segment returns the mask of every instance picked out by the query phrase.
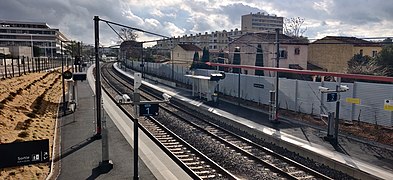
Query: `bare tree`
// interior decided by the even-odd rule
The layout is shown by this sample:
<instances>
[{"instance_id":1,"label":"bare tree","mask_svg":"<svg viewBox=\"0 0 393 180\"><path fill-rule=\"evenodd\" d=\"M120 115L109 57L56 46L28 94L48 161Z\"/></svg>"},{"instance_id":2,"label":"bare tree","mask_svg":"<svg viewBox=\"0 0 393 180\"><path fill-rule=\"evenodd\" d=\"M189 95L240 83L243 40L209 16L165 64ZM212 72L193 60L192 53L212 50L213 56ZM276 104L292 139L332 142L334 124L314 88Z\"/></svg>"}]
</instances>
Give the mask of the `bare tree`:
<instances>
[{"instance_id":1,"label":"bare tree","mask_svg":"<svg viewBox=\"0 0 393 180\"><path fill-rule=\"evenodd\" d=\"M302 37L303 35L307 30L307 28L302 28L303 25L305 20L304 18L297 17L295 18L285 18L284 23L284 27L283 25L284 30L284 34L293 37Z\"/></svg>"},{"instance_id":2,"label":"bare tree","mask_svg":"<svg viewBox=\"0 0 393 180\"><path fill-rule=\"evenodd\" d=\"M138 34L135 33L132 29L126 28L121 28L119 33L120 37L117 38L119 38L118 42L120 43L124 41L132 40L134 41L138 38Z\"/></svg>"}]
</instances>

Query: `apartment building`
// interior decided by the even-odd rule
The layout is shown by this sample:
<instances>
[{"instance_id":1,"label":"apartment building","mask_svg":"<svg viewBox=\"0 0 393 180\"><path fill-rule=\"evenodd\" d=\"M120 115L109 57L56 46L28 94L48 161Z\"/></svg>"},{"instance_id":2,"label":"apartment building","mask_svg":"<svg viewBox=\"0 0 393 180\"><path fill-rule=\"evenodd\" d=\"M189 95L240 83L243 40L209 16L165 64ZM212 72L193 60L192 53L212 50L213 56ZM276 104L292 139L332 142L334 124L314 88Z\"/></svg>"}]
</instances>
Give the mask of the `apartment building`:
<instances>
[{"instance_id":1,"label":"apartment building","mask_svg":"<svg viewBox=\"0 0 393 180\"><path fill-rule=\"evenodd\" d=\"M284 18L282 17L278 17L275 15L271 15L261 12L263 13L257 12L259 13L251 13L246 15L242 15L241 20L241 31L248 32L258 32L269 31L274 32L276 28L280 29L280 32L283 32L283 22Z\"/></svg>"},{"instance_id":2,"label":"apartment building","mask_svg":"<svg viewBox=\"0 0 393 180\"><path fill-rule=\"evenodd\" d=\"M40 47L40 55L48 57L60 55L60 45L61 41L68 41L67 37L58 30L50 27L44 22L30 22L18 21L0 20L0 47L15 47L21 46L30 47L31 50L33 46Z\"/></svg>"},{"instance_id":3,"label":"apartment building","mask_svg":"<svg viewBox=\"0 0 393 180\"><path fill-rule=\"evenodd\" d=\"M267 67L276 67L276 35L273 33L247 33L242 36L229 44L229 54L228 61L232 64L236 64L233 62L235 49L238 49L240 56L240 62L237 62L237 64L244 65ZM307 69L308 43L305 43L280 33L279 37L280 41L279 51L280 50L279 54L280 58L279 63L279 67L283 68L302 69ZM243 74L256 74L254 70L241 69ZM261 62L257 62L257 55L262 53L262 57L260 58ZM265 71L264 75L269 75L269 72Z\"/></svg>"},{"instance_id":4,"label":"apartment building","mask_svg":"<svg viewBox=\"0 0 393 180\"><path fill-rule=\"evenodd\" d=\"M172 49L178 44L193 44L197 46L202 49L205 48L210 49L208 50L212 53L217 53L221 50L224 50L228 48L228 44L239 37L245 33L241 31L236 28L235 30L225 31L227 30L220 31L216 31L209 33L207 33L209 32L186 35L175 37L169 39L165 39L157 41L157 44L155 48L159 50L168 50Z\"/></svg>"}]
</instances>

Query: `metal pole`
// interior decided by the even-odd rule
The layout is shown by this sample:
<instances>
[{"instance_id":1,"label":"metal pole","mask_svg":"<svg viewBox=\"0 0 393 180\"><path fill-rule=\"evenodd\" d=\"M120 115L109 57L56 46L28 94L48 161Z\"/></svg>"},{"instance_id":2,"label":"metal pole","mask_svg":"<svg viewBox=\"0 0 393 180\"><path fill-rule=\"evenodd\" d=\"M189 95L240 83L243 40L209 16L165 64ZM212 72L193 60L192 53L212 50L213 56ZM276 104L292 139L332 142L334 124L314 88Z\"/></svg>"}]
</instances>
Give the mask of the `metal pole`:
<instances>
[{"instance_id":1,"label":"metal pole","mask_svg":"<svg viewBox=\"0 0 393 180\"><path fill-rule=\"evenodd\" d=\"M12 73L12 77L15 77L14 72L14 57L12 57L11 60L11 67Z\"/></svg>"},{"instance_id":2,"label":"metal pole","mask_svg":"<svg viewBox=\"0 0 393 180\"><path fill-rule=\"evenodd\" d=\"M18 56L17 63L18 69L18 73L20 77L21 75L20 68L20 64L19 59L20 61L20 56Z\"/></svg>"},{"instance_id":3,"label":"metal pole","mask_svg":"<svg viewBox=\"0 0 393 180\"><path fill-rule=\"evenodd\" d=\"M171 57L172 65L172 69L171 73L172 71L171 78L173 82L174 80L174 62L173 55L174 57L173 52L174 44L172 44L172 38L171 40Z\"/></svg>"},{"instance_id":4,"label":"metal pole","mask_svg":"<svg viewBox=\"0 0 393 180\"><path fill-rule=\"evenodd\" d=\"M334 140L334 144L338 145L336 144L338 144L338 139L339 123L339 116L340 102L340 98L339 87L341 86L337 85L336 87L336 91L338 92L337 94L338 98L337 96L336 107L336 113L335 128L334 127L335 131Z\"/></svg>"},{"instance_id":5,"label":"metal pole","mask_svg":"<svg viewBox=\"0 0 393 180\"><path fill-rule=\"evenodd\" d=\"M64 74L64 68L63 53L63 47L62 45L63 41L61 41L61 63L62 67L61 65L62 79L62 87L63 103L63 115L66 115L66 104L65 89Z\"/></svg>"},{"instance_id":6,"label":"metal pole","mask_svg":"<svg viewBox=\"0 0 393 180\"><path fill-rule=\"evenodd\" d=\"M23 60L23 69L24 75L26 75L25 64L26 63L25 56L22 56Z\"/></svg>"},{"instance_id":7,"label":"metal pole","mask_svg":"<svg viewBox=\"0 0 393 180\"><path fill-rule=\"evenodd\" d=\"M28 68L28 73L31 73L30 68L30 59L31 58L27 57L27 61L28 65L27 64Z\"/></svg>"},{"instance_id":8,"label":"metal pole","mask_svg":"<svg viewBox=\"0 0 393 180\"><path fill-rule=\"evenodd\" d=\"M4 60L5 74L5 78L7 78L7 64L6 57L4 54L4 59L2 60Z\"/></svg>"},{"instance_id":9,"label":"metal pole","mask_svg":"<svg viewBox=\"0 0 393 180\"><path fill-rule=\"evenodd\" d=\"M33 52L33 47L32 34L30 34L31 38L31 57L32 59L34 55Z\"/></svg>"},{"instance_id":10,"label":"metal pole","mask_svg":"<svg viewBox=\"0 0 393 180\"><path fill-rule=\"evenodd\" d=\"M134 91L134 100L136 104L134 104L135 117L134 124L134 175L133 179L136 180L140 179L139 178L138 167L139 162L138 164L138 138L139 140L138 133L139 124L138 119L138 114L137 107L140 99L139 98L139 94L138 89L135 88Z\"/></svg>"},{"instance_id":11,"label":"metal pole","mask_svg":"<svg viewBox=\"0 0 393 180\"><path fill-rule=\"evenodd\" d=\"M279 99L278 100L279 88L279 73L280 72L276 71L275 88L275 104L274 110L275 108L274 115L274 122L278 122L278 109L279 109L278 105ZM276 58L276 67L279 68L279 60L280 56L279 47L279 30L277 27L276 32L276 47L277 51Z\"/></svg>"},{"instance_id":12,"label":"metal pole","mask_svg":"<svg viewBox=\"0 0 393 180\"><path fill-rule=\"evenodd\" d=\"M239 67L238 76L238 104L240 107L240 99L241 101L240 92L240 84L241 78L240 73L241 69Z\"/></svg>"},{"instance_id":13,"label":"metal pole","mask_svg":"<svg viewBox=\"0 0 393 180\"><path fill-rule=\"evenodd\" d=\"M101 90L100 75L100 71L99 52L99 18L98 16L94 16L95 42L95 59L96 81L96 102L97 112L96 110L97 120L96 135L94 135L98 138L101 138L101 131L102 127L101 122Z\"/></svg>"}]
</instances>

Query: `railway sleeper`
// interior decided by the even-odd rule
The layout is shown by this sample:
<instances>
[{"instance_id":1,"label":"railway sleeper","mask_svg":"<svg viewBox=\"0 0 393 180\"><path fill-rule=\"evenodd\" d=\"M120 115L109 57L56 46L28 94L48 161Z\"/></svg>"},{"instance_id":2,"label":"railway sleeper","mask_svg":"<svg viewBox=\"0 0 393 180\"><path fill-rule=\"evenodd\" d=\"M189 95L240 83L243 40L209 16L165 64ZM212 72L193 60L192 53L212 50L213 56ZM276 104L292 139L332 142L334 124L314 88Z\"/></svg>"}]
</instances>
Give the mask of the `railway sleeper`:
<instances>
[{"instance_id":1,"label":"railway sleeper","mask_svg":"<svg viewBox=\"0 0 393 180\"><path fill-rule=\"evenodd\" d=\"M177 145L166 145L165 147L169 149L180 148L184 146L180 144L175 144Z\"/></svg>"},{"instance_id":2,"label":"railway sleeper","mask_svg":"<svg viewBox=\"0 0 393 180\"><path fill-rule=\"evenodd\" d=\"M192 158L185 158L180 160L185 163L195 163L193 162L205 163L202 161L197 160L199 159Z\"/></svg>"},{"instance_id":3,"label":"railway sleeper","mask_svg":"<svg viewBox=\"0 0 393 180\"><path fill-rule=\"evenodd\" d=\"M159 140L173 140L173 138L171 137L155 137Z\"/></svg>"},{"instance_id":4,"label":"railway sleeper","mask_svg":"<svg viewBox=\"0 0 393 180\"><path fill-rule=\"evenodd\" d=\"M181 155L183 154L179 154L175 156L178 157L180 159L192 157L188 154L185 154Z\"/></svg>"},{"instance_id":5,"label":"railway sleeper","mask_svg":"<svg viewBox=\"0 0 393 180\"><path fill-rule=\"evenodd\" d=\"M211 174L215 172L213 172L208 170L205 170L201 171L196 171L195 173L199 176L200 176L204 174Z\"/></svg>"},{"instance_id":6,"label":"railway sleeper","mask_svg":"<svg viewBox=\"0 0 393 180\"><path fill-rule=\"evenodd\" d=\"M190 153L190 151L173 151L171 150L174 155L178 156L182 154Z\"/></svg>"},{"instance_id":7,"label":"railway sleeper","mask_svg":"<svg viewBox=\"0 0 393 180\"><path fill-rule=\"evenodd\" d=\"M179 142L163 142L162 144L166 146L175 145L179 145Z\"/></svg>"},{"instance_id":8,"label":"railway sleeper","mask_svg":"<svg viewBox=\"0 0 393 180\"><path fill-rule=\"evenodd\" d=\"M204 169L206 167L200 166L189 166L190 169L195 171L196 170Z\"/></svg>"},{"instance_id":9,"label":"railway sleeper","mask_svg":"<svg viewBox=\"0 0 393 180\"><path fill-rule=\"evenodd\" d=\"M298 177L299 180L302 179L317 179L313 176L307 176L303 177Z\"/></svg>"},{"instance_id":10,"label":"railway sleeper","mask_svg":"<svg viewBox=\"0 0 393 180\"><path fill-rule=\"evenodd\" d=\"M185 163L186 165L191 167L192 166L197 166L202 165L205 163L201 161L197 161L199 162L191 162Z\"/></svg>"}]
</instances>

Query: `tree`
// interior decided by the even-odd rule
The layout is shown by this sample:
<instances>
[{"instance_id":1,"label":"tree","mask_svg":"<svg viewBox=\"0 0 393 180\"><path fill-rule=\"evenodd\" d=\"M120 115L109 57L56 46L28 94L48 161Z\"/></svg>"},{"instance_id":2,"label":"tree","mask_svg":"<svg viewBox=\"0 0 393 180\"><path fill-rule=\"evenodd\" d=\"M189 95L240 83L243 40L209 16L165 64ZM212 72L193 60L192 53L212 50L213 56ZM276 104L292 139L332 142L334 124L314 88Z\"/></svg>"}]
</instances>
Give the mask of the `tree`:
<instances>
[{"instance_id":1,"label":"tree","mask_svg":"<svg viewBox=\"0 0 393 180\"><path fill-rule=\"evenodd\" d=\"M347 72L353 74L357 74L376 75L384 75L384 70L380 68L381 67L377 65L375 60L369 56L364 56L361 54L355 54L348 62Z\"/></svg>"},{"instance_id":2,"label":"tree","mask_svg":"<svg viewBox=\"0 0 393 180\"><path fill-rule=\"evenodd\" d=\"M393 45L387 45L382 48L382 49L377 55L375 59L376 63L379 67L378 70L386 72L384 74L384 75L389 76L393 76Z\"/></svg>"},{"instance_id":3,"label":"tree","mask_svg":"<svg viewBox=\"0 0 393 180\"><path fill-rule=\"evenodd\" d=\"M204 46L203 51L202 58L201 59L202 63L204 63L209 62L210 54L209 55L209 50L205 47Z\"/></svg>"},{"instance_id":4,"label":"tree","mask_svg":"<svg viewBox=\"0 0 393 180\"><path fill-rule=\"evenodd\" d=\"M76 41L72 41L64 45L64 54L69 55L73 57L75 57L76 56L78 51L77 52L78 48L78 43Z\"/></svg>"},{"instance_id":5,"label":"tree","mask_svg":"<svg viewBox=\"0 0 393 180\"><path fill-rule=\"evenodd\" d=\"M199 53L197 52L194 53L193 61L191 65L190 70L193 69L194 69L198 68L199 58Z\"/></svg>"},{"instance_id":6,"label":"tree","mask_svg":"<svg viewBox=\"0 0 393 180\"><path fill-rule=\"evenodd\" d=\"M264 62L263 57L263 52L261 44L258 44L257 49L256 57L255 66L258 66L263 67L264 65L263 60ZM262 76L264 75L264 71L262 70L256 70L255 73L255 75Z\"/></svg>"},{"instance_id":7,"label":"tree","mask_svg":"<svg viewBox=\"0 0 393 180\"><path fill-rule=\"evenodd\" d=\"M299 38L303 38L303 34L307 31L307 28L302 28L302 24L303 26L305 19L303 18L298 17L294 18L285 18L283 27L284 29L284 34L292 37Z\"/></svg>"},{"instance_id":8,"label":"tree","mask_svg":"<svg viewBox=\"0 0 393 180\"><path fill-rule=\"evenodd\" d=\"M126 28L121 28L119 34L121 36L117 38L119 38L118 42L119 44L124 41L128 41L130 40L134 41L138 38L138 34L135 33L132 29Z\"/></svg>"},{"instance_id":9,"label":"tree","mask_svg":"<svg viewBox=\"0 0 393 180\"><path fill-rule=\"evenodd\" d=\"M234 52L233 63L235 65L239 65L241 64L240 49L239 47L236 47ZM240 68L233 68L232 72L235 73L240 73Z\"/></svg>"}]
</instances>

